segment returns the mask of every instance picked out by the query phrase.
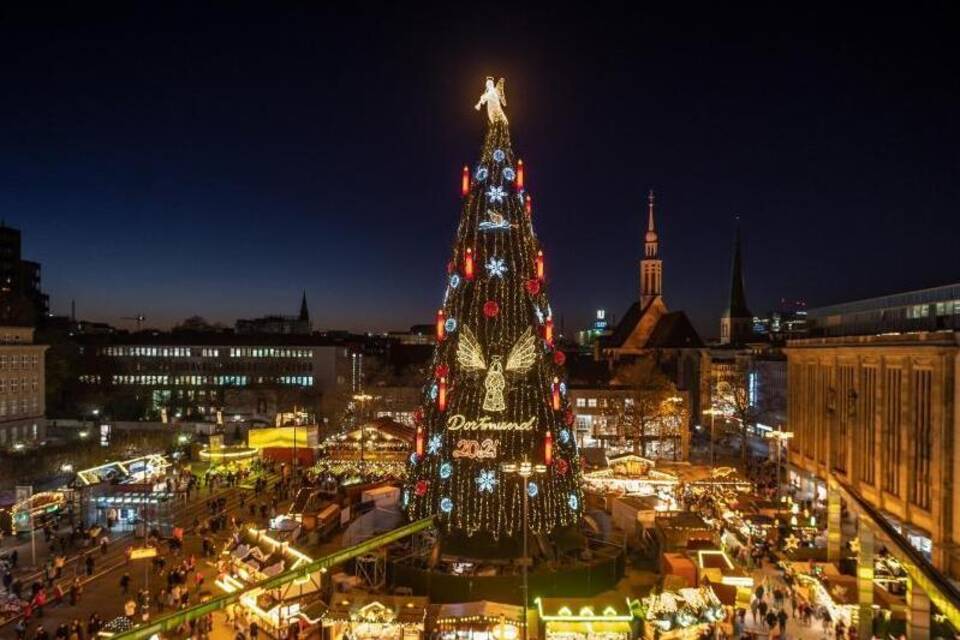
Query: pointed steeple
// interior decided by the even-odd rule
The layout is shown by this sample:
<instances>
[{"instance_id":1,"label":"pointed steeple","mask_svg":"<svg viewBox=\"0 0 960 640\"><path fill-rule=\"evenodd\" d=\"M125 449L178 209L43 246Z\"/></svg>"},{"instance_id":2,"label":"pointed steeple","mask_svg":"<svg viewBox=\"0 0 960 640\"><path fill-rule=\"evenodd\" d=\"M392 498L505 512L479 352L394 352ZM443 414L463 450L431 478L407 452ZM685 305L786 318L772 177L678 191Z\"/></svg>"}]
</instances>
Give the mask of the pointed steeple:
<instances>
[{"instance_id":1,"label":"pointed steeple","mask_svg":"<svg viewBox=\"0 0 960 640\"><path fill-rule=\"evenodd\" d=\"M304 322L309 322L309 314L306 296L305 289L302 295L302 299L300 307L299 316L299 321Z\"/></svg>"},{"instance_id":2,"label":"pointed steeple","mask_svg":"<svg viewBox=\"0 0 960 640\"><path fill-rule=\"evenodd\" d=\"M644 253L640 266L641 273L640 294L641 305L645 307L656 298L662 295L662 263L659 257L659 240L655 228L654 210L655 206L655 196L652 188L648 194L648 215L647 230L644 237Z\"/></svg>"},{"instance_id":3,"label":"pointed steeple","mask_svg":"<svg viewBox=\"0 0 960 640\"><path fill-rule=\"evenodd\" d=\"M741 343L749 339L752 335L753 316L747 305L745 291L742 258L740 221L738 216L735 234L731 270L730 293L727 306L721 319L721 343Z\"/></svg>"}]
</instances>

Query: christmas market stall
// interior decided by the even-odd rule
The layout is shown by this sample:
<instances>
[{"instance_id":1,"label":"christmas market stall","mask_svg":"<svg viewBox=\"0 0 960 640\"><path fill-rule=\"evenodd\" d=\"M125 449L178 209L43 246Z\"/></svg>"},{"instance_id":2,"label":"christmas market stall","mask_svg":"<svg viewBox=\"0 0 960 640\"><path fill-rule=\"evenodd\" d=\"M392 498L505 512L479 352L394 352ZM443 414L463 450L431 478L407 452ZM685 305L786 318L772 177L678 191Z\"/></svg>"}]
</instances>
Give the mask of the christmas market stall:
<instances>
[{"instance_id":1,"label":"christmas market stall","mask_svg":"<svg viewBox=\"0 0 960 640\"><path fill-rule=\"evenodd\" d=\"M408 459L413 450L415 433L413 429L383 416L346 431L331 436L321 443L319 459L310 471L320 479L334 479L340 485L360 484L385 480L399 480L404 478Z\"/></svg>"},{"instance_id":2,"label":"christmas market stall","mask_svg":"<svg viewBox=\"0 0 960 640\"><path fill-rule=\"evenodd\" d=\"M676 492L679 480L676 475L656 469L655 462L634 454L623 454L609 459L607 468L586 472L583 477L583 488L587 492L603 496L657 496L663 505L662 510L676 509Z\"/></svg>"},{"instance_id":3,"label":"christmas market stall","mask_svg":"<svg viewBox=\"0 0 960 640\"><path fill-rule=\"evenodd\" d=\"M78 472L76 484L79 491L84 524L90 526L112 523L126 529L135 528L140 536L153 529L165 536L171 535L173 527L174 497L184 488L180 478L167 458L157 453L125 461L111 462Z\"/></svg>"},{"instance_id":4,"label":"christmas market stall","mask_svg":"<svg viewBox=\"0 0 960 640\"><path fill-rule=\"evenodd\" d=\"M634 609L640 605L615 592L607 592L592 598L537 598L536 601L539 620L545 640L628 640L633 637L634 623Z\"/></svg>"},{"instance_id":5,"label":"christmas market stall","mask_svg":"<svg viewBox=\"0 0 960 640\"><path fill-rule=\"evenodd\" d=\"M754 585L753 577L745 571L735 565L725 551L718 549L699 549L693 553L696 559L696 563L701 581L706 579L712 582L732 586L746 590L748 595Z\"/></svg>"},{"instance_id":6,"label":"christmas market stall","mask_svg":"<svg viewBox=\"0 0 960 640\"><path fill-rule=\"evenodd\" d=\"M282 542L271 536L265 530L249 527L226 544L218 564L218 576L215 584L222 590L229 593L247 589L240 597L240 604L248 613L256 618L263 629L275 635L284 631L294 619L301 619L301 608L318 599L321 581L318 571L274 589L248 588L268 578L310 563L313 559L286 542Z\"/></svg>"},{"instance_id":7,"label":"christmas market stall","mask_svg":"<svg viewBox=\"0 0 960 640\"><path fill-rule=\"evenodd\" d=\"M655 519L654 530L655 539L661 553L666 552L686 551L692 544L719 548L719 535L716 529L708 524L702 517L695 513L689 512L678 512L660 515Z\"/></svg>"},{"instance_id":8,"label":"christmas market stall","mask_svg":"<svg viewBox=\"0 0 960 640\"><path fill-rule=\"evenodd\" d=\"M522 606L485 601L441 604L433 621L433 637L443 640L514 640L521 637L524 624L523 617L523 610Z\"/></svg>"},{"instance_id":9,"label":"christmas market stall","mask_svg":"<svg viewBox=\"0 0 960 640\"><path fill-rule=\"evenodd\" d=\"M424 637L425 621L429 600L423 597L401 596L353 592L346 594L335 594L322 618L325 640L420 640Z\"/></svg>"},{"instance_id":10,"label":"christmas market stall","mask_svg":"<svg viewBox=\"0 0 960 640\"><path fill-rule=\"evenodd\" d=\"M238 446L211 446L205 447L199 451L199 458L209 464L206 475L226 476L230 475L241 476L253 471L256 463L260 458L260 450L256 448L237 445Z\"/></svg>"},{"instance_id":11,"label":"christmas market stall","mask_svg":"<svg viewBox=\"0 0 960 640\"><path fill-rule=\"evenodd\" d=\"M697 640L716 625L724 623L727 613L724 606L710 587L705 586L697 588L687 588L650 595L642 600L642 608L644 621L643 638L650 640Z\"/></svg>"}]
</instances>

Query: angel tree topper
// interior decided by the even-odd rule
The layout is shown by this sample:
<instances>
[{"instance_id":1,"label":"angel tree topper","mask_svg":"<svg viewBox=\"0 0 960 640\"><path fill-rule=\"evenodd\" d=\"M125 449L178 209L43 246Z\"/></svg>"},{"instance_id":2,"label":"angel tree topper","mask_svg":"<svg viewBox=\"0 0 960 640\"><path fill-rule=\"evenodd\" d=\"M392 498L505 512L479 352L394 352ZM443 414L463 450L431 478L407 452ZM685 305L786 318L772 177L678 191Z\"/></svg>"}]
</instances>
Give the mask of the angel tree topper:
<instances>
[{"instance_id":1,"label":"angel tree topper","mask_svg":"<svg viewBox=\"0 0 960 640\"><path fill-rule=\"evenodd\" d=\"M438 318L457 320L436 345L429 378L425 382L416 424L424 432L425 455L412 457L403 499L409 518L436 516L445 548L452 553L476 553L478 536L493 542L501 557L520 553L515 543L525 525L522 510L524 495L529 499L529 530L541 534L578 523L582 506L576 437L550 438L568 428L569 405L565 393L553 394L565 382L562 353L555 348L550 329L552 318L542 266L546 249L539 243L524 209L529 201L510 138L502 80L495 85L490 77L476 109L486 105L488 126L480 158L469 167L469 190L463 195L460 225L447 266L447 284ZM535 489L527 491L522 477L502 472L502 465L524 463L548 465L546 472L537 475ZM445 396L432 390L446 388Z\"/></svg>"}]
</instances>

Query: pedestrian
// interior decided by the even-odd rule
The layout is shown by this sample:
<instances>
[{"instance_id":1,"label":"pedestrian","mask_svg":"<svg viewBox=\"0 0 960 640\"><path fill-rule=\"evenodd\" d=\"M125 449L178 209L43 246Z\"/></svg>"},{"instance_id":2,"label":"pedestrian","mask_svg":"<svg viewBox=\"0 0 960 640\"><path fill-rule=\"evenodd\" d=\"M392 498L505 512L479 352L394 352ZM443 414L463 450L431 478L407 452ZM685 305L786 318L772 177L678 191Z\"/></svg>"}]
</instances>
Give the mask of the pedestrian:
<instances>
[{"instance_id":1,"label":"pedestrian","mask_svg":"<svg viewBox=\"0 0 960 640\"><path fill-rule=\"evenodd\" d=\"M786 625L789 618L787 614L782 607L777 614L777 618L782 634L786 634Z\"/></svg>"},{"instance_id":2,"label":"pedestrian","mask_svg":"<svg viewBox=\"0 0 960 640\"><path fill-rule=\"evenodd\" d=\"M250 640L258 640L259 634L259 628L258 624L255 620L251 620L249 627Z\"/></svg>"},{"instance_id":3,"label":"pedestrian","mask_svg":"<svg viewBox=\"0 0 960 640\"><path fill-rule=\"evenodd\" d=\"M106 534L101 537L100 542L100 548L102 555L106 556L109 541L109 537Z\"/></svg>"},{"instance_id":4,"label":"pedestrian","mask_svg":"<svg viewBox=\"0 0 960 640\"><path fill-rule=\"evenodd\" d=\"M92 553L88 553L85 560L86 575L89 577L93 575L94 571L95 560L94 559Z\"/></svg>"},{"instance_id":5,"label":"pedestrian","mask_svg":"<svg viewBox=\"0 0 960 640\"><path fill-rule=\"evenodd\" d=\"M42 626L38 626L34 633L34 640L50 640L49 634Z\"/></svg>"},{"instance_id":6,"label":"pedestrian","mask_svg":"<svg viewBox=\"0 0 960 640\"><path fill-rule=\"evenodd\" d=\"M123 595L126 595L128 592L130 582L130 578L129 573L125 572L122 576L120 580L120 584L121 590Z\"/></svg>"},{"instance_id":7,"label":"pedestrian","mask_svg":"<svg viewBox=\"0 0 960 640\"><path fill-rule=\"evenodd\" d=\"M25 640L26 636L26 624L22 616L18 621L15 627L16 636L17 640Z\"/></svg>"}]
</instances>

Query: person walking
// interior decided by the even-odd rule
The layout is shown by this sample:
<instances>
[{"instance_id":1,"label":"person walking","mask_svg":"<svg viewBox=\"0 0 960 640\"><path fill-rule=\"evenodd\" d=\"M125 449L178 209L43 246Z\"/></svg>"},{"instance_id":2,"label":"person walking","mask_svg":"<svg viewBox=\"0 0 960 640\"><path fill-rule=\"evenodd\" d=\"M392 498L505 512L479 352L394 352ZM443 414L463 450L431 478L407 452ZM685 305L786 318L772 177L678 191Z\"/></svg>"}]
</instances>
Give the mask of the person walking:
<instances>
[{"instance_id":1,"label":"person walking","mask_svg":"<svg viewBox=\"0 0 960 640\"><path fill-rule=\"evenodd\" d=\"M125 595L127 594L129 589L130 579L129 573L125 572L122 576L120 580L120 585L122 594Z\"/></svg>"}]
</instances>

